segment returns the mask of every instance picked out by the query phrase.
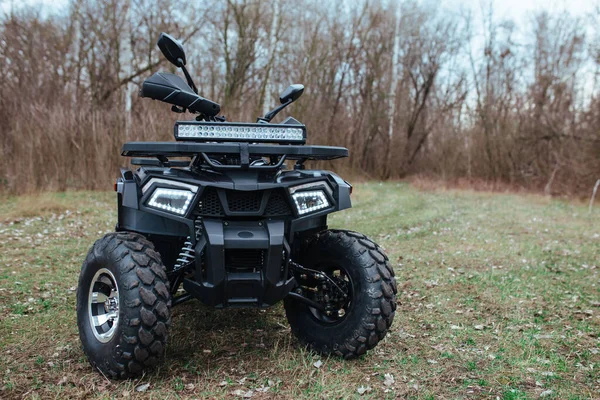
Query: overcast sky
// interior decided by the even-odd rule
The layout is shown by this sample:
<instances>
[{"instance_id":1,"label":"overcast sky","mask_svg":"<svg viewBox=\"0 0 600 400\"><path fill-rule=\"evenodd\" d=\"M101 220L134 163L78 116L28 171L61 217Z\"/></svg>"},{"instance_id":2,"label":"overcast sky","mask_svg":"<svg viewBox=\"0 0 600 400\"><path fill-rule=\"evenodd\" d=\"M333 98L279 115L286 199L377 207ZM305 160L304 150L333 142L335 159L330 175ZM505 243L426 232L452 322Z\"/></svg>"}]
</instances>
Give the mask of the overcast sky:
<instances>
[{"instance_id":1,"label":"overcast sky","mask_svg":"<svg viewBox=\"0 0 600 400\"><path fill-rule=\"evenodd\" d=\"M594 0L535 0L495 0L494 7L499 17L510 17L519 20L520 18L525 17L532 12L545 9L551 11L560 11L566 9L577 15L583 15L593 10L595 4L599 3ZM442 0L442 3L449 9L462 6L470 7L475 12L480 13L482 1L478 0ZM489 4L489 0L487 0L482 4Z\"/></svg>"},{"instance_id":2,"label":"overcast sky","mask_svg":"<svg viewBox=\"0 0 600 400\"><path fill-rule=\"evenodd\" d=\"M525 0L494 0L494 7L499 17L511 17L516 19L517 21L534 11L545 9L552 11L562 10L568 8L573 14L582 15L593 10L595 5L598 4L598 0ZM24 4L41 5L47 7L60 7L68 4L68 0L0 0L3 11L9 11L11 3L15 5ZM478 13L481 8L481 0L441 0L442 5L451 10L463 7L467 7ZM490 0L484 0L486 5ZM337 1L335 0L325 0L328 1Z\"/></svg>"}]
</instances>

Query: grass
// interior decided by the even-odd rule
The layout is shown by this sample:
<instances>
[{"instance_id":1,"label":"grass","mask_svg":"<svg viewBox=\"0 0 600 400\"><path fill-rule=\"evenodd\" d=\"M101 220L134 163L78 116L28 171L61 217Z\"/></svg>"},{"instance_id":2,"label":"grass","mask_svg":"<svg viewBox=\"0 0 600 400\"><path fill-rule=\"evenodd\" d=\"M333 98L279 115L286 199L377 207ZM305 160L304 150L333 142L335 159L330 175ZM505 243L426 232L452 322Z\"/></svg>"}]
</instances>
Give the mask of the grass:
<instances>
[{"instance_id":1,"label":"grass","mask_svg":"<svg viewBox=\"0 0 600 400\"><path fill-rule=\"evenodd\" d=\"M347 362L333 358L323 359L320 369L313 365L320 357L300 348L291 336L281 306L266 310L213 311L194 301L174 308L173 327L164 365L137 381L111 382L92 369L81 352L75 320L75 288L81 263L92 242L115 227L115 205L113 193L80 192L4 199L0 204L0 398L107 398L132 396L152 398L218 398L250 395L254 398L413 398L417 399L472 398L529 399L538 398L579 399L600 398L600 209L588 214L585 206L532 195L495 194L464 191L420 191L403 183L357 185L353 196L354 208L332 216L331 226L363 231L386 248L396 270L399 287L399 304L392 330L378 347L359 360ZM141 394L134 388L147 382L151 386Z\"/></svg>"}]
</instances>

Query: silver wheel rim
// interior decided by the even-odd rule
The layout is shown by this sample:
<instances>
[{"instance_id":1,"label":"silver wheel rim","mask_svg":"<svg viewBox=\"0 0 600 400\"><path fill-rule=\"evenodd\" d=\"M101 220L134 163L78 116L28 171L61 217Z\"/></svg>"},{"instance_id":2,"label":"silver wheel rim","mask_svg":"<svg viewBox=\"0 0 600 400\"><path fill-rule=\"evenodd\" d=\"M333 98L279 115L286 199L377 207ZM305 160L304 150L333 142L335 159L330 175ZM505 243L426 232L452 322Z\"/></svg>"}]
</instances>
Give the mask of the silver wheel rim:
<instances>
[{"instance_id":1,"label":"silver wheel rim","mask_svg":"<svg viewBox=\"0 0 600 400\"><path fill-rule=\"evenodd\" d=\"M117 282L112 272L105 268L101 268L94 276L91 283L88 298L88 310L90 327L97 340L103 343L110 341L114 335L118 326L119 320L119 294Z\"/></svg>"}]
</instances>

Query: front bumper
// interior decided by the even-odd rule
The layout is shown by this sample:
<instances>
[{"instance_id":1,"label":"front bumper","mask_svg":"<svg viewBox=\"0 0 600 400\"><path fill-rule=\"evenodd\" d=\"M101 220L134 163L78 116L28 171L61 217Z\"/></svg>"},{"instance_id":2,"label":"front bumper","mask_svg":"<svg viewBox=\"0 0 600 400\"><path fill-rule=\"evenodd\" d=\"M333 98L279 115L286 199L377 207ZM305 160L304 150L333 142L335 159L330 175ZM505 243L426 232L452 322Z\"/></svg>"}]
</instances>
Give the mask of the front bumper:
<instances>
[{"instance_id":1,"label":"front bumper","mask_svg":"<svg viewBox=\"0 0 600 400\"><path fill-rule=\"evenodd\" d=\"M228 307L268 307L281 300L295 285L295 278L289 278L288 263L290 248L285 236L285 224L283 220L239 221L227 221L215 219L203 219L195 248L196 260L196 269L195 280L185 279L183 285L186 291L201 300L205 304L219 308Z\"/></svg>"}]
</instances>

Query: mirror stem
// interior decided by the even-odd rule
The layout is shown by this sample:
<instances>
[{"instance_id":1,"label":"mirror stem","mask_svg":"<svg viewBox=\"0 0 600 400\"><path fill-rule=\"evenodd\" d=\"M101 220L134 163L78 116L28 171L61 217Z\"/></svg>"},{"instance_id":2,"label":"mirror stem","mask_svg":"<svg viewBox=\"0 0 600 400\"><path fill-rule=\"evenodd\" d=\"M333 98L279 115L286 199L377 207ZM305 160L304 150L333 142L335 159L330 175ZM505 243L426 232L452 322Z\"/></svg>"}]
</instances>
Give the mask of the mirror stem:
<instances>
[{"instance_id":1,"label":"mirror stem","mask_svg":"<svg viewBox=\"0 0 600 400\"><path fill-rule=\"evenodd\" d=\"M182 60L178 59L179 66L182 70L186 78L188 84L196 94L198 94L198 90L193 81Z\"/></svg>"},{"instance_id":2,"label":"mirror stem","mask_svg":"<svg viewBox=\"0 0 600 400\"><path fill-rule=\"evenodd\" d=\"M294 101L290 98L287 102L278 106L269 112L263 117L258 117L257 122L263 121L265 122L269 122L282 110L293 102Z\"/></svg>"}]
</instances>

